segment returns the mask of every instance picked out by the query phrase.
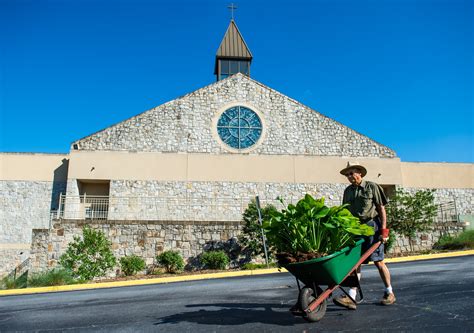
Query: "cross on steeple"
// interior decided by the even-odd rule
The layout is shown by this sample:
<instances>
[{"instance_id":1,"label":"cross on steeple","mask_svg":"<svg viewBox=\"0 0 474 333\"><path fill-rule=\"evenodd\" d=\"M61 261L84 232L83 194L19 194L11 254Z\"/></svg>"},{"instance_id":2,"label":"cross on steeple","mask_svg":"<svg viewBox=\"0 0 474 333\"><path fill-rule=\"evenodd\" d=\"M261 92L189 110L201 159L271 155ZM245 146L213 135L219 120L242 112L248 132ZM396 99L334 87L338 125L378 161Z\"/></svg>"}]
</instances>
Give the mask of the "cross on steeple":
<instances>
[{"instance_id":1,"label":"cross on steeple","mask_svg":"<svg viewBox=\"0 0 474 333\"><path fill-rule=\"evenodd\" d=\"M226 8L229 8L231 11L232 21L234 18L234 10L238 8L232 3Z\"/></svg>"}]
</instances>

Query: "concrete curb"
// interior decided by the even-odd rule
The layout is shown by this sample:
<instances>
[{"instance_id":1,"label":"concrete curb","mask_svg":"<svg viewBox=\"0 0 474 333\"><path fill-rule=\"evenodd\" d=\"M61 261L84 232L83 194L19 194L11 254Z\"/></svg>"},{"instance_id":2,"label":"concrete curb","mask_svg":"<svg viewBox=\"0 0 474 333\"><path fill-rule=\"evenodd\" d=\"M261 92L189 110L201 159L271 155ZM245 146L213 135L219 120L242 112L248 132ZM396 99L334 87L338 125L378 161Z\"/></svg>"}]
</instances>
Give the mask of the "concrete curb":
<instances>
[{"instance_id":1,"label":"concrete curb","mask_svg":"<svg viewBox=\"0 0 474 333\"><path fill-rule=\"evenodd\" d=\"M213 279L234 277L259 275L279 273L283 273L288 272L284 269L272 268L270 269L247 270L241 271L224 272L205 274L190 275L149 279L132 280L111 282L84 284L69 285L48 287L42 287L18 289L0 290L0 296L22 295L44 293L97 289L132 286L156 284ZM474 250L422 255L386 259L385 263L394 263L415 261L474 255Z\"/></svg>"}]
</instances>

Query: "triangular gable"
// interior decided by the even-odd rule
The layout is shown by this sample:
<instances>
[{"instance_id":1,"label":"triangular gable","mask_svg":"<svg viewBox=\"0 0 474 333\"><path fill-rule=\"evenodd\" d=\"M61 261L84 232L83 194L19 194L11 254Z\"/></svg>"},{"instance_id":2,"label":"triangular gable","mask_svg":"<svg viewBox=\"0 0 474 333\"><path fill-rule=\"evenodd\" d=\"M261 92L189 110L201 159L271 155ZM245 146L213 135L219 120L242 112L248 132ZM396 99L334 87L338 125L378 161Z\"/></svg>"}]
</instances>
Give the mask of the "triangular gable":
<instances>
[{"instance_id":1,"label":"triangular gable","mask_svg":"<svg viewBox=\"0 0 474 333\"><path fill-rule=\"evenodd\" d=\"M242 74L238 73L228 78L214 83L179 98L166 103L79 140L73 143L73 149L83 150L138 151L162 152L211 153L229 153L212 134L212 122L221 109L230 103L247 103L260 110L265 118L268 136L252 153L267 154L334 156L360 156L390 158L396 157L395 151L310 108L293 99L274 90Z\"/></svg>"}]
</instances>

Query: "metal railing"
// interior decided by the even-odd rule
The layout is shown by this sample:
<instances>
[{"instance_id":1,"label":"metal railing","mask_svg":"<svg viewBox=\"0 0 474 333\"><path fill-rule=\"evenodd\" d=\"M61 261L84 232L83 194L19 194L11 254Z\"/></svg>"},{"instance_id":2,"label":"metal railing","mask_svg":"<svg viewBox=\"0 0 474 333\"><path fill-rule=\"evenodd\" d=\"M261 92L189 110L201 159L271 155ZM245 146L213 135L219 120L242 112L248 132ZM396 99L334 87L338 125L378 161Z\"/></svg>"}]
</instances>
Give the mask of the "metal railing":
<instances>
[{"instance_id":1,"label":"metal railing","mask_svg":"<svg viewBox=\"0 0 474 333\"><path fill-rule=\"evenodd\" d=\"M445 202L437 204L438 208L437 215L437 222L442 223L458 222L459 218L457 210L456 201L447 201L449 202Z\"/></svg>"},{"instance_id":2,"label":"metal railing","mask_svg":"<svg viewBox=\"0 0 474 333\"><path fill-rule=\"evenodd\" d=\"M98 220L136 220L197 221L241 221L243 213L250 203L255 197L231 198L209 197L195 198L130 196L123 197L80 195L78 196L60 195L58 210L51 212L52 219L75 219ZM276 207L282 208L281 203L275 199L260 198L262 207L271 204ZM289 198L284 203L294 202L301 198Z\"/></svg>"},{"instance_id":3,"label":"metal railing","mask_svg":"<svg viewBox=\"0 0 474 333\"><path fill-rule=\"evenodd\" d=\"M30 258L27 258L27 259L17 266L8 274L7 273L7 278L15 279L28 271L30 264Z\"/></svg>"}]
</instances>

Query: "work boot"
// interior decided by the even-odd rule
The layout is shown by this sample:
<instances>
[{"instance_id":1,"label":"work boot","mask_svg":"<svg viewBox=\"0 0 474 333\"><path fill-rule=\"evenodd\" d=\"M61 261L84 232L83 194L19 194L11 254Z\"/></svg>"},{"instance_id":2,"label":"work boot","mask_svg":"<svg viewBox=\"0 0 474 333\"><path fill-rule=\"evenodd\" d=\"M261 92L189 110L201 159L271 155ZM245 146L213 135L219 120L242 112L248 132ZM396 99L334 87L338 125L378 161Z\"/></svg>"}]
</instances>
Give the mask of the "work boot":
<instances>
[{"instance_id":1,"label":"work boot","mask_svg":"<svg viewBox=\"0 0 474 333\"><path fill-rule=\"evenodd\" d=\"M391 305L395 303L396 301L396 299L394 293L384 293L384 295L381 301L381 304L384 305Z\"/></svg>"},{"instance_id":2,"label":"work boot","mask_svg":"<svg viewBox=\"0 0 474 333\"><path fill-rule=\"evenodd\" d=\"M347 309L356 310L356 304L348 297L344 295L343 296L335 298L333 298L333 300L334 304L339 306L347 308Z\"/></svg>"}]
</instances>

